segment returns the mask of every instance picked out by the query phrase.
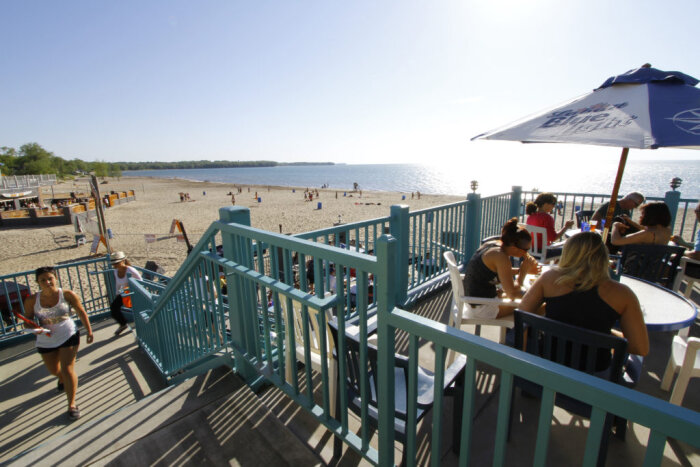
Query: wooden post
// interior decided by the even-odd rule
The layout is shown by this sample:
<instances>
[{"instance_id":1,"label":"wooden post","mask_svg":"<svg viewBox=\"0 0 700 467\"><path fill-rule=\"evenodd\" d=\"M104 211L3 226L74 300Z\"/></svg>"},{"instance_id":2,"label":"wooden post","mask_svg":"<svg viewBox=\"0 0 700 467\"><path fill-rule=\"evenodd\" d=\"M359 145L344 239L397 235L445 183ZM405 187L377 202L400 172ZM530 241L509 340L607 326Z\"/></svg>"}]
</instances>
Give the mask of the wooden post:
<instances>
[{"instance_id":1,"label":"wooden post","mask_svg":"<svg viewBox=\"0 0 700 467\"><path fill-rule=\"evenodd\" d=\"M256 316L246 316L247 310L254 310L256 306L250 306L246 301L252 298L244 292L245 287L244 280L236 275L227 273L227 294L230 308L229 317L232 345L241 353L255 355L255 333L252 327L258 325ZM249 266L238 237L230 233L222 232L222 241L224 257L237 263ZM247 208L230 206L219 209L220 221L227 224L234 223L250 227L250 210ZM255 368L244 358L236 358L236 370L249 386L254 387L260 383L260 378Z\"/></svg>"},{"instance_id":2,"label":"wooden post","mask_svg":"<svg viewBox=\"0 0 700 467\"><path fill-rule=\"evenodd\" d=\"M390 234L397 240L396 254L395 279L395 289L396 293L395 300L395 304L400 306L404 304L407 298L408 278L409 234L409 206L405 205L392 205L390 213Z\"/></svg>"},{"instance_id":3,"label":"wooden post","mask_svg":"<svg viewBox=\"0 0 700 467\"><path fill-rule=\"evenodd\" d=\"M482 207L482 201L480 195L476 193L470 193L467 197L467 210L465 218L466 245L463 254L464 252L463 262L468 262L471 257L479 247L481 242L481 229Z\"/></svg>"},{"instance_id":4,"label":"wooden post","mask_svg":"<svg viewBox=\"0 0 700 467\"><path fill-rule=\"evenodd\" d=\"M608 208L605 219L605 225L603 233L603 241L606 242L610 230L614 212L622 177L626 163L627 157L630 149L625 147L622 151L615 181Z\"/></svg>"},{"instance_id":5,"label":"wooden post","mask_svg":"<svg viewBox=\"0 0 700 467\"><path fill-rule=\"evenodd\" d=\"M100 233L101 237L104 239L108 254L112 254L112 251L107 233L106 223L105 220L103 206L101 196L99 190L99 186L95 175L91 175L91 183L93 195L95 198L95 205Z\"/></svg>"},{"instance_id":6,"label":"wooden post","mask_svg":"<svg viewBox=\"0 0 700 467\"><path fill-rule=\"evenodd\" d=\"M378 265L378 276L376 281L379 294L377 298L378 310L377 316L378 354L378 399L379 465L394 465L394 420L395 412L394 365L395 343L395 328L388 323L389 316L394 308L392 302L396 294L394 281L388 280L395 271L397 239L383 234L377 242L376 248ZM365 336L362 336L362 345L366 345Z\"/></svg>"},{"instance_id":7,"label":"wooden post","mask_svg":"<svg viewBox=\"0 0 700 467\"><path fill-rule=\"evenodd\" d=\"M521 206L522 190L522 186L513 186L511 196L509 207L509 218L516 217L519 219L522 213Z\"/></svg>"}]
</instances>

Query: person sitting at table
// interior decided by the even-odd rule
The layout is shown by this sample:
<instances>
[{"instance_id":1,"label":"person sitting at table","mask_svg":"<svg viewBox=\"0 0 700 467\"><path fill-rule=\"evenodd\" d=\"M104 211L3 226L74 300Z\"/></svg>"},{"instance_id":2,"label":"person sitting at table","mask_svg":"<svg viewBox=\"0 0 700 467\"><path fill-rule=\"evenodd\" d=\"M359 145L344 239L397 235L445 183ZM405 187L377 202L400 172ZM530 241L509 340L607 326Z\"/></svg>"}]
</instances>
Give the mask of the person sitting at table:
<instances>
[{"instance_id":1,"label":"person sitting at table","mask_svg":"<svg viewBox=\"0 0 700 467\"><path fill-rule=\"evenodd\" d=\"M621 217L626 220L631 218L632 214L632 210L640 206L645 201L645 197L640 192L631 192L616 202L613 215L613 219L617 217ZM606 202L597 209L591 217L591 221L598 221L606 219L607 211L609 206L609 202Z\"/></svg>"},{"instance_id":2,"label":"person sitting at table","mask_svg":"<svg viewBox=\"0 0 700 467\"><path fill-rule=\"evenodd\" d=\"M642 206L639 224L639 230L632 233L629 231L636 229L636 224L627 222L615 222L612 227L611 242L613 246L618 247L630 244L651 244L666 245L669 241L672 233L670 228L671 218L671 214L667 205L663 202L651 202Z\"/></svg>"},{"instance_id":3,"label":"person sitting at table","mask_svg":"<svg viewBox=\"0 0 700 467\"><path fill-rule=\"evenodd\" d=\"M528 254L532 240L529 232L525 228L518 226L518 218L511 218L502 228L500 239L493 242L487 242L477 250L466 265L464 281L464 291L467 296L493 298L500 296L495 284L500 283L502 289L501 296L513 299L523 296L521 288L528 273L536 273L540 270L537 261ZM512 314L516 305L511 306L489 307L485 306L476 308L484 314L481 318L496 318ZM519 268L512 268L511 257L523 259ZM517 280L513 279L517 274Z\"/></svg>"},{"instance_id":4,"label":"person sitting at table","mask_svg":"<svg viewBox=\"0 0 700 467\"><path fill-rule=\"evenodd\" d=\"M630 288L610 278L609 255L600 235L594 232L582 232L571 237L564 246L561 258L558 264L542 274L530 288L523 298L519 308L524 311L535 313L542 313L544 304L544 315L548 318L595 331L612 334L628 339L628 353L644 356L649 352L649 343L646 326L638 299ZM597 370L603 370L610 364L610 355L598 355ZM619 320L621 332L612 328Z\"/></svg>"},{"instance_id":5,"label":"person sitting at table","mask_svg":"<svg viewBox=\"0 0 700 467\"><path fill-rule=\"evenodd\" d=\"M528 216L526 224L545 228L547 232L547 244L549 245L558 240L574 223L573 219L566 221L562 229L556 231L554 227L555 223L554 219L550 213L551 213L557 204L557 198L551 193L541 193L534 201L526 204L526 213Z\"/></svg>"},{"instance_id":6,"label":"person sitting at table","mask_svg":"<svg viewBox=\"0 0 700 467\"><path fill-rule=\"evenodd\" d=\"M694 244L686 241L679 235L673 235L670 240L675 243L688 249L683 255L695 260L700 260L700 233L696 237ZM696 217L696 221L700 223L700 203L698 203L695 208L694 212Z\"/></svg>"}]
</instances>

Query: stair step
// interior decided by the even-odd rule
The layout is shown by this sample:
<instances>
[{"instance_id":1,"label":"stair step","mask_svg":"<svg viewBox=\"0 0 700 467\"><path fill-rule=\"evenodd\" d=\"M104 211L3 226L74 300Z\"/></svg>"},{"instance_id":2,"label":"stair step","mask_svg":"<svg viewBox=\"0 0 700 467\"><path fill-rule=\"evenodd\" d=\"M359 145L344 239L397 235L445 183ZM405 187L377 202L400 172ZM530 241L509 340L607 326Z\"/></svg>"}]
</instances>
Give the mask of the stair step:
<instances>
[{"instance_id":1,"label":"stair step","mask_svg":"<svg viewBox=\"0 0 700 467\"><path fill-rule=\"evenodd\" d=\"M40 445L15 457L11 462L23 465L34 464L68 465L105 464L130 466L139 465L186 463L257 465L319 465L323 463L312 450L283 425L248 387L226 367L220 367L165 389L111 414L81 426L70 432Z\"/></svg>"}]
</instances>

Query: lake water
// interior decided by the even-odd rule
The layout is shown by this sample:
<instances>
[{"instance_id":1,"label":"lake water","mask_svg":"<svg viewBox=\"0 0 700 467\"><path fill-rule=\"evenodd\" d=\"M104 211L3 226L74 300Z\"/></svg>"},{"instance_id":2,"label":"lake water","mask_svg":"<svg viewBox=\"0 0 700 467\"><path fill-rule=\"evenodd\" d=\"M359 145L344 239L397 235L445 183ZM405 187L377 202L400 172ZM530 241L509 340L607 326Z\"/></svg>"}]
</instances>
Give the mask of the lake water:
<instances>
[{"instance_id":1,"label":"lake water","mask_svg":"<svg viewBox=\"0 0 700 467\"><path fill-rule=\"evenodd\" d=\"M419 191L428 194L466 195L470 191L470 180L477 180L479 184L478 192L485 196L510 191L512 186L520 186L525 190L532 190L575 193L611 193L617 167L617 161L610 161L583 164L573 160L566 169L555 165L517 166L500 167L496 170L472 165L435 166L411 164L335 165L208 169L184 169L125 171L123 176L138 176L172 178L238 184L309 187L319 188L326 183L331 189L350 190L356 181L361 189L382 191L411 192ZM647 196L663 196L665 192L670 190L669 183L674 176L684 180L680 189L683 198L700 199L700 160L682 161L656 160L628 161L621 186L621 193L638 190Z\"/></svg>"}]
</instances>

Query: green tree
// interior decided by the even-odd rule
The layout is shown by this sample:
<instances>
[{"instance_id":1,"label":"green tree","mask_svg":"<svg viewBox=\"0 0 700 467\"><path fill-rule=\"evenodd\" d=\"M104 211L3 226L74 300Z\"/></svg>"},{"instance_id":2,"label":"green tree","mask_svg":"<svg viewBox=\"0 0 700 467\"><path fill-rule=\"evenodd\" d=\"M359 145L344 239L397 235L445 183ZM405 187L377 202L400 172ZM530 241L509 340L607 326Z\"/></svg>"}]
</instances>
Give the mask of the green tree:
<instances>
[{"instance_id":1,"label":"green tree","mask_svg":"<svg viewBox=\"0 0 700 467\"><path fill-rule=\"evenodd\" d=\"M36 143L29 143L20 147L16 173L24 175L56 173L56 169L53 165L53 161L54 157L53 153L47 151Z\"/></svg>"},{"instance_id":2,"label":"green tree","mask_svg":"<svg viewBox=\"0 0 700 467\"><path fill-rule=\"evenodd\" d=\"M93 169L96 177L99 177L104 179L108 174L108 164L103 161L93 162L92 167Z\"/></svg>"},{"instance_id":3,"label":"green tree","mask_svg":"<svg viewBox=\"0 0 700 467\"><path fill-rule=\"evenodd\" d=\"M17 158L16 149L4 146L0 148L0 163L4 164L0 168L0 172L4 175L13 175L14 173Z\"/></svg>"},{"instance_id":4,"label":"green tree","mask_svg":"<svg viewBox=\"0 0 700 467\"><path fill-rule=\"evenodd\" d=\"M121 177L122 173L119 164L113 163L109 164L108 171L109 176L118 178Z\"/></svg>"}]
</instances>

